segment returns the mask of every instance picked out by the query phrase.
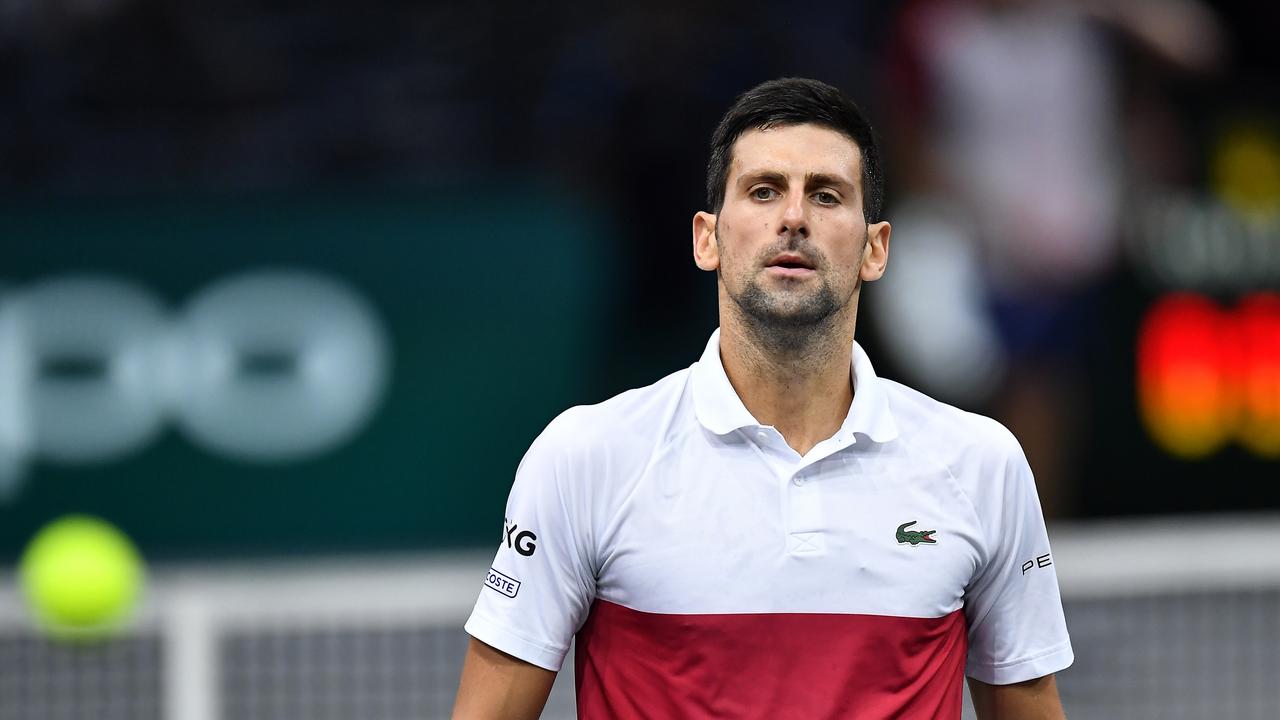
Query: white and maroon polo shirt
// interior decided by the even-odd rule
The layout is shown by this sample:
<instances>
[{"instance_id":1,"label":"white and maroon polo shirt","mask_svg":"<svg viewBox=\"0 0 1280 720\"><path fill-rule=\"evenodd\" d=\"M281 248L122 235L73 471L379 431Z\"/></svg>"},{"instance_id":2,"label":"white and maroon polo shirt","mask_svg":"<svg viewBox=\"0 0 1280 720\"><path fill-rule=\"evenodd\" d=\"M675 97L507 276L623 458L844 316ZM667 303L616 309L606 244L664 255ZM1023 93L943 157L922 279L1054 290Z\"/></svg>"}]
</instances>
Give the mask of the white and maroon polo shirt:
<instances>
[{"instance_id":1,"label":"white and maroon polo shirt","mask_svg":"<svg viewBox=\"0 0 1280 720\"><path fill-rule=\"evenodd\" d=\"M466 629L475 638L535 665L558 671L575 634L578 711L582 718L960 718L963 674L994 685L1018 682L1060 671L1073 661L1054 566L1031 472L1015 438L997 422L938 402L899 384L877 378L865 353L854 344L854 401L840 430L801 457L773 427L760 425L744 407L722 368L717 330L693 367L596 405L572 408L555 419L532 445L519 467L508 503L502 542Z\"/></svg>"}]
</instances>

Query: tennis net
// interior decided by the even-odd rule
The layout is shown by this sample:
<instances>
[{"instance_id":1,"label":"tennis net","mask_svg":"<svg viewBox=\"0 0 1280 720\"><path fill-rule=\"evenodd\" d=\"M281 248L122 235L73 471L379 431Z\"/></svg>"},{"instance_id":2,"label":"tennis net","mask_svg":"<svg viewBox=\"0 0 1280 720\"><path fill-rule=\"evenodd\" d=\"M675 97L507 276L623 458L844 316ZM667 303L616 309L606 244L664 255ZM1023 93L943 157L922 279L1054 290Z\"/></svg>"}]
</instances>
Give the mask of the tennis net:
<instances>
[{"instance_id":1,"label":"tennis net","mask_svg":"<svg viewBox=\"0 0 1280 720\"><path fill-rule=\"evenodd\" d=\"M0 587L0 718L7 720L67 720L90 717L106 720L392 720L448 717L467 640L462 628L490 559L488 551L387 558L156 568L138 620L120 638L93 646L50 643L30 628L9 571ZM1280 697L1280 515L1171 518L1056 525L1050 530L1077 662L1058 677L1064 703L1072 720L1273 718ZM571 663L567 663L542 717L554 720L573 717Z\"/></svg>"}]
</instances>

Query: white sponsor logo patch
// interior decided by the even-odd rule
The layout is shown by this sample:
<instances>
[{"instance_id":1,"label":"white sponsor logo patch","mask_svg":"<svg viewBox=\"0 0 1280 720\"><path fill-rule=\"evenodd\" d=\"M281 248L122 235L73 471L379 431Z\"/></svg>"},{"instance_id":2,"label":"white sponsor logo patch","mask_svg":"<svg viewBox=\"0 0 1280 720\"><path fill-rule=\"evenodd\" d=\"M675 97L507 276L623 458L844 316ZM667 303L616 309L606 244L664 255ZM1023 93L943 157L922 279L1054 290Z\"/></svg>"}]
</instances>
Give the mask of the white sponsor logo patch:
<instances>
[{"instance_id":1,"label":"white sponsor logo patch","mask_svg":"<svg viewBox=\"0 0 1280 720\"><path fill-rule=\"evenodd\" d=\"M486 586L508 597L515 598L521 585L521 582L502 573L490 568L487 575L485 583Z\"/></svg>"}]
</instances>

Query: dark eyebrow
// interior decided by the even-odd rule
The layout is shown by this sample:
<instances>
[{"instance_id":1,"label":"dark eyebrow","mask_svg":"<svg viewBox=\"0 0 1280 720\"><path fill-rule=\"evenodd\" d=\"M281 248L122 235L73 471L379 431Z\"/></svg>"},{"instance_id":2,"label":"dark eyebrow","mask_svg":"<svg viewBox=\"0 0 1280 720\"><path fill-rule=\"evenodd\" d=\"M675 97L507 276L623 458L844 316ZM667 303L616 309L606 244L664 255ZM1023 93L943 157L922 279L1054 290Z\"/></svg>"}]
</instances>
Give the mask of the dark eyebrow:
<instances>
[{"instance_id":1,"label":"dark eyebrow","mask_svg":"<svg viewBox=\"0 0 1280 720\"><path fill-rule=\"evenodd\" d=\"M826 173L817 173L811 172L806 174L806 188L810 188L826 186L846 191L856 192L856 185L838 176ZM769 170L759 170L745 173L738 178L737 185L741 187L747 187L756 183L763 182L779 185L786 185L786 176L780 172Z\"/></svg>"},{"instance_id":2,"label":"dark eyebrow","mask_svg":"<svg viewBox=\"0 0 1280 720\"><path fill-rule=\"evenodd\" d=\"M824 173L808 173L806 176L806 188L811 188L821 186L825 186L840 189L856 190L856 186L848 181L840 177Z\"/></svg>"},{"instance_id":3,"label":"dark eyebrow","mask_svg":"<svg viewBox=\"0 0 1280 720\"><path fill-rule=\"evenodd\" d=\"M738 185L745 187L760 182L764 182L779 185L786 185L786 179L783 174L776 171L764 170L760 170L744 174L738 179Z\"/></svg>"}]
</instances>

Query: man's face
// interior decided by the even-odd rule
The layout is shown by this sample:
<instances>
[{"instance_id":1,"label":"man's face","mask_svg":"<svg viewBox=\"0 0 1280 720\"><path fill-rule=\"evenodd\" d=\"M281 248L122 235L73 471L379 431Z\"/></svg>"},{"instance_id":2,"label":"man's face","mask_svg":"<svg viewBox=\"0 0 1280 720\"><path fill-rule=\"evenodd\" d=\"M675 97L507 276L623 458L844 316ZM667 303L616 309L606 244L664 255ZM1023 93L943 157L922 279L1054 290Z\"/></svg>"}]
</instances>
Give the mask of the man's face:
<instances>
[{"instance_id":1,"label":"man's face","mask_svg":"<svg viewBox=\"0 0 1280 720\"><path fill-rule=\"evenodd\" d=\"M725 202L714 223L717 266L723 290L745 313L768 325L805 326L819 324L850 304L856 295L867 256L868 227L863 216L861 186L861 152L856 144L841 133L813 124L782 126L744 133L735 144L727 181Z\"/></svg>"}]
</instances>

